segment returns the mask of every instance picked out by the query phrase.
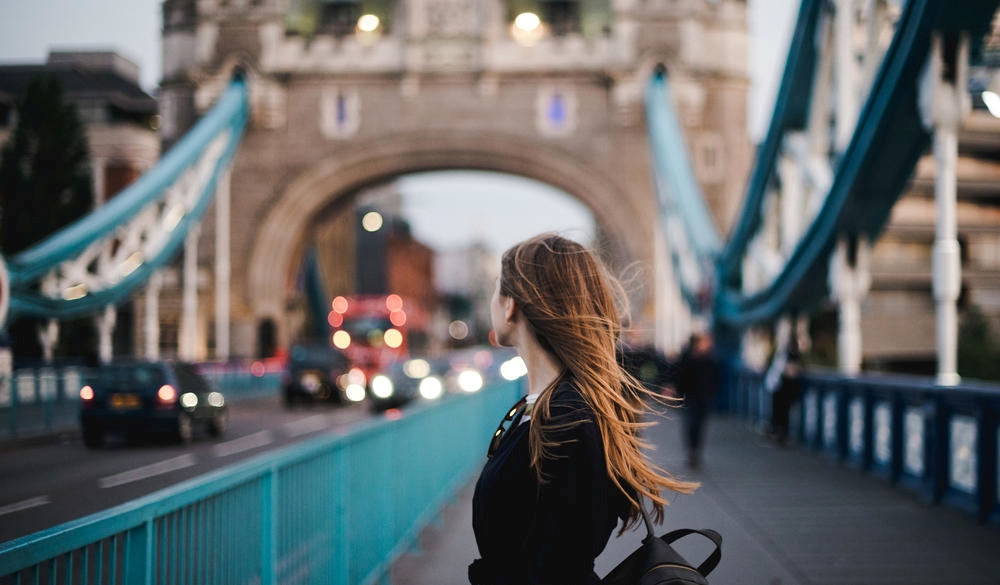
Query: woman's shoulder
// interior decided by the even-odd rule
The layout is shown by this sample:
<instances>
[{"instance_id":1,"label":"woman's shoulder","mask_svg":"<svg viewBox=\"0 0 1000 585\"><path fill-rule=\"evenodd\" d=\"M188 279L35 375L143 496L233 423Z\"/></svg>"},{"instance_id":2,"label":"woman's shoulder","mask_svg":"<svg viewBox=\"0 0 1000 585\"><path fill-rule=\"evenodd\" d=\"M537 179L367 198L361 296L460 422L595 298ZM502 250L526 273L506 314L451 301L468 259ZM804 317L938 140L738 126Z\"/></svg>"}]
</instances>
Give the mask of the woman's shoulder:
<instances>
[{"instance_id":1,"label":"woman's shoulder","mask_svg":"<svg viewBox=\"0 0 1000 585\"><path fill-rule=\"evenodd\" d=\"M565 378L558 382L552 390L550 401L550 411L553 419L590 420L594 418L593 410L581 393L577 383L571 378Z\"/></svg>"}]
</instances>

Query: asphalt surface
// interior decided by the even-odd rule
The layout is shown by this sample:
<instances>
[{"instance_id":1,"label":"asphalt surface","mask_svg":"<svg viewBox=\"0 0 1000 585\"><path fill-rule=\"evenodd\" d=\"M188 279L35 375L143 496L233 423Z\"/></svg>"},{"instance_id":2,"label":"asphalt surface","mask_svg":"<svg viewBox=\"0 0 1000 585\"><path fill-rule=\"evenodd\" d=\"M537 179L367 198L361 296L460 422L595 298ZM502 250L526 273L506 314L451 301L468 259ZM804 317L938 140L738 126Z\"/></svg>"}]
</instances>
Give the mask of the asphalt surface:
<instances>
[{"instance_id":1,"label":"asphalt surface","mask_svg":"<svg viewBox=\"0 0 1000 585\"><path fill-rule=\"evenodd\" d=\"M284 409L277 396L231 403L228 429L222 437L214 438L199 433L190 445L177 445L153 436L129 443L112 436L101 449L85 449L77 429L0 443L0 544L135 499L176 483L272 450L281 448L320 434L346 432L353 424L373 416L364 405Z\"/></svg>"},{"instance_id":2,"label":"asphalt surface","mask_svg":"<svg viewBox=\"0 0 1000 585\"><path fill-rule=\"evenodd\" d=\"M778 447L737 420L720 417L710 420L703 466L698 471L686 470L680 442L678 415L648 430L648 438L658 447L651 457L675 474L703 482L696 494L676 496L658 533L684 527L717 529L723 536L723 560L708 580L714 585L992 585L1000 584L1000 526L978 524L971 515L950 507L925 505L913 494L812 451L794 446ZM425 529L415 550L399 559L393 566L391 581L396 585L466 585L466 566L478 555L470 522L473 479L441 513L440 520ZM602 576L636 547L644 533L634 530L620 538L613 538L595 566ZM677 546L691 562L700 562L707 549L695 540Z\"/></svg>"}]
</instances>

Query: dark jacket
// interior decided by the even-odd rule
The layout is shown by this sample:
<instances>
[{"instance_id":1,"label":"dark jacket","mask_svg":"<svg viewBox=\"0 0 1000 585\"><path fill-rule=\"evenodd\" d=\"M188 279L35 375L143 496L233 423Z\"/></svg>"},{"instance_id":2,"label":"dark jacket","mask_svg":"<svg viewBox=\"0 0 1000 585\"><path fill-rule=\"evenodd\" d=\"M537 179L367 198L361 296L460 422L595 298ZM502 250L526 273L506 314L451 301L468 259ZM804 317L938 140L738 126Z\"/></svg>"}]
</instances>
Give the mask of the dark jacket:
<instances>
[{"instance_id":1,"label":"dark jacket","mask_svg":"<svg viewBox=\"0 0 1000 585\"><path fill-rule=\"evenodd\" d=\"M710 407L717 391L719 374L719 366L712 351L700 354L692 350L687 350L682 354L678 368L676 383L676 392L685 399L685 405L694 407L701 410L706 410Z\"/></svg>"},{"instance_id":2,"label":"dark jacket","mask_svg":"<svg viewBox=\"0 0 1000 585\"><path fill-rule=\"evenodd\" d=\"M612 482L606 471L603 444L592 411L572 382L563 381L553 389L551 404L552 422L580 422L570 429L562 430L556 435L560 444L555 450L555 459L543 462L542 469L548 481L539 485L529 460L528 429L538 418L508 430L494 456L488 459L477 483L473 501L473 527L481 556L469 568L470 582L476 585L592 585L600 582L593 570L594 560L603 550L619 519L627 513L628 501Z\"/></svg>"}]
</instances>

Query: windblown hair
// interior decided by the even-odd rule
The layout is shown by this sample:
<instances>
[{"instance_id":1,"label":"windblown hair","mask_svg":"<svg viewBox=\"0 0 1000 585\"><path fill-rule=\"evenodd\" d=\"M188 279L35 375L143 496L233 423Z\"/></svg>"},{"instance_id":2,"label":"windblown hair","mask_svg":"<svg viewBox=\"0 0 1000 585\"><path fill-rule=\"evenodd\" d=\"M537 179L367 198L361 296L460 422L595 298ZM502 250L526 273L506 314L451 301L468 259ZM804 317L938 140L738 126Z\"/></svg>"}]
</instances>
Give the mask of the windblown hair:
<instances>
[{"instance_id":1,"label":"windblown hair","mask_svg":"<svg viewBox=\"0 0 1000 585\"><path fill-rule=\"evenodd\" d=\"M594 254L579 243L554 234L542 234L512 247L502 257L499 293L513 299L542 347L556 358L563 367L562 375L538 396L529 433L531 464L543 483L542 462L553 457L552 450L558 443L553 436L566 427L550 417L550 390L564 378L571 377L584 399L593 410L604 446L606 467L610 477L631 503L624 527L632 527L641 517L637 497L640 493L652 502L654 515L658 521L662 519L664 506L670 503L660 494L663 489L690 494L699 484L679 480L646 459L642 451L649 447L640 437L640 430L649 424L640 420L646 406L645 399L657 397L622 367L615 354L622 328L621 315L627 314L628 302L623 288Z\"/></svg>"}]
</instances>

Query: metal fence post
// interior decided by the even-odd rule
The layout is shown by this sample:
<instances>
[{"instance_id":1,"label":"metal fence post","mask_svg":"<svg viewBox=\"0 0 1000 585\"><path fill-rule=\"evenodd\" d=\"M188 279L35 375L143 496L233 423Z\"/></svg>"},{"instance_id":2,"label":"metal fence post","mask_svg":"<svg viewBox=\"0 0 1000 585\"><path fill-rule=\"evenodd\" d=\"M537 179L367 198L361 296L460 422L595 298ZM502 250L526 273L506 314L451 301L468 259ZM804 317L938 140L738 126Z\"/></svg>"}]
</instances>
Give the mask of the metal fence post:
<instances>
[{"instance_id":1,"label":"metal fence post","mask_svg":"<svg viewBox=\"0 0 1000 585\"><path fill-rule=\"evenodd\" d=\"M278 469L273 465L269 472L263 476L262 480L260 552L261 556L261 585L275 585L277 581L276 576L277 535L278 493L279 488Z\"/></svg>"}]
</instances>

